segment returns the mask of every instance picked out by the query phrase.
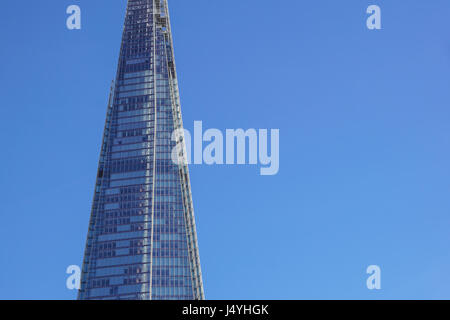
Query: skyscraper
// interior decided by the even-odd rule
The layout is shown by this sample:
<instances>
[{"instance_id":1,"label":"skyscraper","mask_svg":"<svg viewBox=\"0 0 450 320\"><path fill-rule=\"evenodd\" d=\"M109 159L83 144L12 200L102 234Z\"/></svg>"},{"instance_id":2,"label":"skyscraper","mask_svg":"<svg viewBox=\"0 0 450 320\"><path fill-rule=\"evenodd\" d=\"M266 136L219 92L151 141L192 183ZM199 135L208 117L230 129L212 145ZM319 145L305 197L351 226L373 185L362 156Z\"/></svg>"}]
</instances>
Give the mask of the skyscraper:
<instances>
[{"instance_id":1,"label":"skyscraper","mask_svg":"<svg viewBox=\"0 0 450 320\"><path fill-rule=\"evenodd\" d=\"M189 177L187 165L172 158L172 149L183 140L182 135L172 141L173 130L182 129L182 122L167 0L128 0L116 80L112 85L108 106L83 265L79 299L134 299L153 300L164 299L191 300L204 299L203 287ZM182 153L174 152L175 157L182 157Z\"/></svg>"}]
</instances>

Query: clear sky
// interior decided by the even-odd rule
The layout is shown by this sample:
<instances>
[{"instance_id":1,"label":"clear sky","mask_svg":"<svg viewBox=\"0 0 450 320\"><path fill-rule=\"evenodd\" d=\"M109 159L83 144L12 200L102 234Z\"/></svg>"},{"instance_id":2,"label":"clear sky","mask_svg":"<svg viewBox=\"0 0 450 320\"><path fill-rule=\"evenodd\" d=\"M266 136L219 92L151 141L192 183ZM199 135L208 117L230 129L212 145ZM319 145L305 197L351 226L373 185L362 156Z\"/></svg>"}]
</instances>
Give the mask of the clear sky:
<instances>
[{"instance_id":1,"label":"clear sky","mask_svg":"<svg viewBox=\"0 0 450 320\"><path fill-rule=\"evenodd\" d=\"M371 299L450 298L450 33L448 27L450 1L318 0L286 1L248 0L170 0L170 6L185 128L192 129L194 120L202 120L204 128L280 128L280 170L277 176L260 176L257 166L191 166L191 178L205 288L207 299ZM1 143L0 172L0 299L74 299L77 293L66 289L66 267L82 262L110 82L115 76L126 0L29 0L25 1L3 1L0 12L0 129ZM66 7L76 3L82 8L82 31L69 31L66 27ZM382 291L369 291L366 287L366 267L375 264L382 268ZM369 31L366 27L366 8L375 3L382 9L382 30Z\"/></svg>"}]
</instances>

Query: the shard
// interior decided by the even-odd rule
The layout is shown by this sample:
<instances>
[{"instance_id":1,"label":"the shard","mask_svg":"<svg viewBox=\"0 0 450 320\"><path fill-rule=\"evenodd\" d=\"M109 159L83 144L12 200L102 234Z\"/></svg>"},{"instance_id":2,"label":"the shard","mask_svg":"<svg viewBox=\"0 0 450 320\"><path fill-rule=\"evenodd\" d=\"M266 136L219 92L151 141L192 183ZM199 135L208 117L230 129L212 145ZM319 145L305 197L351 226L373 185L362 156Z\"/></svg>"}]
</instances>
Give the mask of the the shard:
<instances>
[{"instance_id":1,"label":"the shard","mask_svg":"<svg viewBox=\"0 0 450 320\"><path fill-rule=\"evenodd\" d=\"M174 161L173 154L183 157L182 152L173 152L175 146L182 144L183 135L175 135L177 139L172 139L174 131L182 128L180 105L167 0L128 0L116 79L112 87L108 106L82 271L81 286L77 299L194 300L204 299L202 279L188 169L183 161Z\"/></svg>"}]
</instances>

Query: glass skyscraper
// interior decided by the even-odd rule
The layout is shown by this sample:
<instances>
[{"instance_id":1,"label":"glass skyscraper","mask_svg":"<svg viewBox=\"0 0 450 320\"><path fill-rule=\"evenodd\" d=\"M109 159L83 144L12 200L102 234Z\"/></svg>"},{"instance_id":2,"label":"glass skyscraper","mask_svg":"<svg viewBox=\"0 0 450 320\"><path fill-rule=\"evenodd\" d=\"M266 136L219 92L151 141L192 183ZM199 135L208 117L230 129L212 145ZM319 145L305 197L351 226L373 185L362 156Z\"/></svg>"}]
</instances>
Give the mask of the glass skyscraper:
<instances>
[{"instance_id":1,"label":"glass skyscraper","mask_svg":"<svg viewBox=\"0 0 450 320\"><path fill-rule=\"evenodd\" d=\"M188 169L184 161L174 161L176 157L183 158L183 152L171 152L177 144L183 145L182 134L172 139L173 130L182 129L182 122L167 0L128 0L116 80L112 85L107 112L82 272L81 284L78 299L195 300L204 299L202 279Z\"/></svg>"}]
</instances>

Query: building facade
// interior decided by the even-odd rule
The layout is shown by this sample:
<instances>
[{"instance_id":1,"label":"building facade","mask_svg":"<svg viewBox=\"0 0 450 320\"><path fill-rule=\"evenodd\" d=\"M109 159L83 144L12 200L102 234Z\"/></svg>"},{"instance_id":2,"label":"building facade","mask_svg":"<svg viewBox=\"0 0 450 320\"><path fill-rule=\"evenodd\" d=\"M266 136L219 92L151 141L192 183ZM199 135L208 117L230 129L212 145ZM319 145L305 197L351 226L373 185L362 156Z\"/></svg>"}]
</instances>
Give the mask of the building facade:
<instances>
[{"instance_id":1,"label":"building facade","mask_svg":"<svg viewBox=\"0 0 450 320\"><path fill-rule=\"evenodd\" d=\"M188 168L184 161L175 161L183 158L183 134L172 137L174 131L183 127L182 122L167 0L128 0L116 80L112 85L107 113L83 264L81 283L78 299L201 300L204 296ZM172 152L176 145L181 146L178 152Z\"/></svg>"}]
</instances>

